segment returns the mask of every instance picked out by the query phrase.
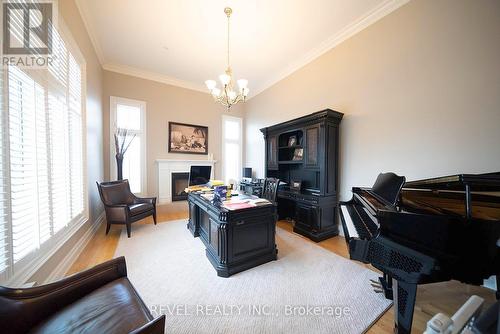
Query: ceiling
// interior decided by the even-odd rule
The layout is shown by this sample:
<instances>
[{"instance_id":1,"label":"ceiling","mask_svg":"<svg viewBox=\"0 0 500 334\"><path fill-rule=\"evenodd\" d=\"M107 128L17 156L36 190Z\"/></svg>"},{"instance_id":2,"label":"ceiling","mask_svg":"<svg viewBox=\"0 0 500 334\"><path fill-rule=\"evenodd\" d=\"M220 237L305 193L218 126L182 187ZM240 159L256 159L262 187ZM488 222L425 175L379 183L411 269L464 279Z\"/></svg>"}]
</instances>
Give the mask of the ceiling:
<instances>
[{"instance_id":1,"label":"ceiling","mask_svg":"<svg viewBox=\"0 0 500 334\"><path fill-rule=\"evenodd\" d=\"M102 66L106 69L164 82L192 89L205 91L204 80L215 79L226 69L226 45L227 23L223 8L230 5L233 9L231 20L231 63L235 79L244 78L249 80L250 96L257 94L364 28L404 4L409 0L167 0L76 0Z\"/></svg>"}]
</instances>

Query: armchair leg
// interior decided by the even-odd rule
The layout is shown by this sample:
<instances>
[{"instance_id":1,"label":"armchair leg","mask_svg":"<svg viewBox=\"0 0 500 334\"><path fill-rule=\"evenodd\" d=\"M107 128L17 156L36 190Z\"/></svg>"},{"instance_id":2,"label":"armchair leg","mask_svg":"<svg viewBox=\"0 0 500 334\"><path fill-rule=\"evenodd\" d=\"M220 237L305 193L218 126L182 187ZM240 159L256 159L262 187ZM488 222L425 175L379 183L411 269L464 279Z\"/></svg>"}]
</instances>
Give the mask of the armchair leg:
<instances>
[{"instance_id":1,"label":"armchair leg","mask_svg":"<svg viewBox=\"0 0 500 334\"><path fill-rule=\"evenodd\" d=\"M153 217L154 225L158 224L157 223L157 218L156 209L153 214Z\"/></svg>"},{"instance_id":2,"label":"armchair leg","mask_svg":"<svg viewBox=\"0 0 500 334\"><path fill-rule=\"evenodd\" d=\"M129 222L126 223L127 235L129 239L131 236L131 223Z\"/></svg>"},{"instance_id":3,"label":"armchair leg","mask_svg":"<svg viewBox=\"0 0 500 334\"><path fill-rule=\"evenodd\" d=\"M107 221L106 232L106 236L109 232L111 224L108 222Z\"/></svg>"}]
</instances>

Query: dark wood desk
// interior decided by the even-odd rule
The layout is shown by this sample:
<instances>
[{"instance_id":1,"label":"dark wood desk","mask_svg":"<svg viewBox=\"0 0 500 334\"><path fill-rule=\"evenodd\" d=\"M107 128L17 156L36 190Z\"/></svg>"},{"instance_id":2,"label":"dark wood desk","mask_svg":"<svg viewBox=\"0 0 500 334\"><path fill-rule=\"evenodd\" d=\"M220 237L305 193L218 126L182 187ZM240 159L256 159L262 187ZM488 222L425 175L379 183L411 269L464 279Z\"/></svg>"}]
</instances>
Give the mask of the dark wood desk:
<instances>
[{"instance_id":1,"label":"dark wood desk","mask_svg":"<svg viewBox=\"0 0 500 334\"><path fill-rule=\"evenodd\" d=\"M206 247L206 255L216 270L218 276L228 277L234 274L277 259L277 250L275 240L275 231L277 216L276 205L272 204L245 209L230 211L218 204L214 204L198 194L190 193L188 197L189 209L189 220L187 227L195 237L200 237ZM241 194L237 198L248 198L249 196Z\"/></svg>"}]
</instances>

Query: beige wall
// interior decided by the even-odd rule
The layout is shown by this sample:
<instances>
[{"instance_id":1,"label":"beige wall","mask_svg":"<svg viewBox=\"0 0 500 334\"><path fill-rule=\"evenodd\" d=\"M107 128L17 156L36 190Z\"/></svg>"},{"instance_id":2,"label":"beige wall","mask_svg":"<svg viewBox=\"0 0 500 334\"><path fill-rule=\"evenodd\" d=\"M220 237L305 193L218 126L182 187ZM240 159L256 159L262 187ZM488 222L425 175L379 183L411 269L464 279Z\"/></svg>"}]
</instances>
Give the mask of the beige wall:
<instances>
[{"instance_id":1,"label":"beige wall","mask_svg":"<svg viewBox=\"0 0 500 334\"><path fill-rule=\"evenodd\" d=\"M464 172L500 171L500 2L493 0L414 0L374 24L252 99L245 105L246 121L246 164L259 170L258 175L263 177L264 155L264 143L259 128L320 110L328 107L345 113L341 126L341 198L349 199L351 186L371 185L379 172L392 171L412 179Z\"/></svg>"},{"instance_id":2,"label":"beige wall","mask_svg":"<svg viewBox=\"0 0 500 334\"><path fill-rule=\"evenodd\" d=\"M80 50L86 61L86 87L87 93L86 106L87 128L87 171L89 202L89 209L90 217L89 222L81 228L49 259L45 263L33 276L30 280L40 283L44 282L48 276L61 262L64 258L73 248L76 244L104 210L98 195L95 183L96 180L102 180L104 176L103 145L103 123L102 100L102 68L99 62L80 15L74 0L59 0L58 3L59 14L68 28L74 39L78 44Z\"/></svg>"},{"instance_id":3,"label":"beige wall","mask_svg":"<svg viewBox=\"0 0 500 334\"><path fill-rule=\"evenodd\" d=\"M110 107L110 97L115 96L144 101L148 104L146 108L147 146L147 182L149 195L157 195L157 173L155 159L207 159L207 155L179 154L168 154L168 125L169 121L209 126L209 153L213 153L214 157L217 162L215 170L215 178L221 178L221 133L222 115L227 113L225 108L215 103L209 94L177 87L157 82L108 71L104 71L104 111L105 115L104 128L104 139L105 171L106 179L109 179L110 171L109 163L110 149L109 123ZM243 116L240 105L231 110L230 115L237 116Z\"/></svg>"}]
</instances>

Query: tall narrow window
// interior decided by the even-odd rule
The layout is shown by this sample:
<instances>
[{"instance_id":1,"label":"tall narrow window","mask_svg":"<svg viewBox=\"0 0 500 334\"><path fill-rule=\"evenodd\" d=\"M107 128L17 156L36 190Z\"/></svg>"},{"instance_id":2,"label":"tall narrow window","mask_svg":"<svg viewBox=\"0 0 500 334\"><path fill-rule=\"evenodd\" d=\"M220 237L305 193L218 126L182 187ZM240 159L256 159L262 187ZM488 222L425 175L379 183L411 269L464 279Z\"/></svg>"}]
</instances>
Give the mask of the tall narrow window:
<instances>
[{"instance_id":1,"label":"tall narrow window","mask_svg":"<svg viewBox=\"0 0 500 334\"><path fill-rule=\"evenodd\" d=\"M238 182L241 178L242 164L242 119L238 117L223 115L222 120L222 133L223 167L223 177L226 184Z\"/></svg>"},{"instance_id":2,"label":"tall narrow window","mask_svg":"<svg viewBox=\"0 0 500 334\"><path fill-rule=\"evenodd\" d=\"M83 105L82 64L81 57L75 48L70 48L57 30L53 28L54 62L46 69L38 69L22 68L12 65L3 68L2 82L4 86L2 100L3 111L0 120L0 257L0 281L16 281L34 263L43 262L45 255L56 247L59 240L72 231L71 227L87 219L86 202L84 151L85 138Z\"/></svg>"},{"instance_id":3,"label":"tall narrow window","mask_svg":"<svg viewBox=\"0 0 500 334\"><path fill-rule=\"evenodd\" d=\"M126 129L128 136L126 143L132 140L124 156L123 165L123 178L129 180L130 186L133 193L145 195L147 193L146 184L147 175L146 170L146 119L145 115L146 111L146 102L116 97L111 97L111 123L110 121L111 131L110 137L111 139L111 169L110 174L112 179L116 179L117 175L117 168L115 156L114 133L119 129Z\"/></svg>"}]
</instances>

